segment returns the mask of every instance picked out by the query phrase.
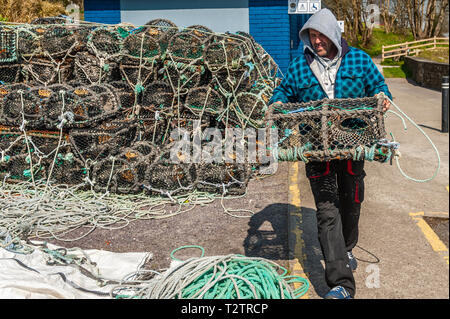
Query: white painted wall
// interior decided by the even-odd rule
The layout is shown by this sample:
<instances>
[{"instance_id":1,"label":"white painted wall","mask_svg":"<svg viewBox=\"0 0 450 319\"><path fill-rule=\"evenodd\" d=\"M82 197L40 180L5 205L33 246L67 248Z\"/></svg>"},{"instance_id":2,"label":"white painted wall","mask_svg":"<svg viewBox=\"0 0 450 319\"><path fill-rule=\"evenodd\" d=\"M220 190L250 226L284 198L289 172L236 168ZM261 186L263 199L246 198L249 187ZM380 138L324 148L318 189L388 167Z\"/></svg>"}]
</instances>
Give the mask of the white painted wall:
<instances>
[{"instance_id":1,"label":"white painted wall","mask_svg":"<svg viewBox=\"0 0 450 319\"><path fill-rule=\"evenodd\" d=\"M188 1L184 0L149 1L143 0L121 0L121 22L129 22L136 26L143 25L151 20L160 18L169 20L175 23L179 28L195 25L202 25L207 27L216 32L233 32L240 31L249 32L249 17L248 0L192 0Z\"/></svg>"}]
</instances>

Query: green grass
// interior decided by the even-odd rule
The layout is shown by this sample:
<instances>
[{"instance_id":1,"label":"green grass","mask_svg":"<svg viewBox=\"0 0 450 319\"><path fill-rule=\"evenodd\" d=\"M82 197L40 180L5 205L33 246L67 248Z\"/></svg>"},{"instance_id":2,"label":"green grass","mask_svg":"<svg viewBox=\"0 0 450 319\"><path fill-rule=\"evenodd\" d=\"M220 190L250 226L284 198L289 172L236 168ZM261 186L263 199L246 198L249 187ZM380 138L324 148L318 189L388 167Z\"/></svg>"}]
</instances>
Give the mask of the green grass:
<instances>
[{"instance_id":1,"label":"green grass","mask_svg":"<svg viewBox=\"0 0 450 319\"><path fill-rule=\"evenodd\" d=\"M447 47L445 48L438 48L430 50L423 51L418 54L418 57L420 57L436 62L449 63L449 48Z\"/></svg>"},{"instance_id":2,"label":"green grass","mask_svg":"<svg viewBox=\"0 0 450 319\"><path fill-rule=\"evenodd\" d=\"M403 60L397 61L392 60L394 59L385 59L384 61L380 63L383 66L400 66L404 64Z\"/></svg>"},{"instance_id":3,"label":"green grass","mask_svg":"<svg viewBox=\"0 0 450 319\"><path fill-rule=\"evenodd\" d=\"M385 78L406 78L406 75L400 67L393 67L391 68L383 68L383 73Z\"/></svg>"},{"instance_id":4,"label":"green grass","mask_svg":"<svg viewBox=\"0 0 450 319\"><path fill-rule=\"evenodd\" d=\"M370 44L366 47L361 47L359 44L355 46L361 49L367 53L372 57L374 57L382 54L382 45L391 45L415 40L410 32L406 35L392 33L386 34L383 28L374 28L373 31L371 40Z\"/></svg>"},{"instance_id":5,"label":"green grass","mask_svg":"<svg viewBox=\"0 0 450 319\"><path fill-rule=\"evenodd\" d=\"M400 61L400 66L388 67L383 68L383 74L385 78L407 78L411 77L411 74L409 70L405 66L403 61Z\"/></svg>"}]
</instances>

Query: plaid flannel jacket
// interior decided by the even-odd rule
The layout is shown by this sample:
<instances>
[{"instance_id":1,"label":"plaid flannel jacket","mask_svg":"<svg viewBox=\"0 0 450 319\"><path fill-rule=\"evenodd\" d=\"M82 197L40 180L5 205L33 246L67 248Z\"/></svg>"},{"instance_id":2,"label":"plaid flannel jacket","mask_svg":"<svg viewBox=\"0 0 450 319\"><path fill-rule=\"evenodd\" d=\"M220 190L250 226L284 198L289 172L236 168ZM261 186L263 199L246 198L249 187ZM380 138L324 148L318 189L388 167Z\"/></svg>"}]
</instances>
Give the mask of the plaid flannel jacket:
<instances>
[{"instance_id":1,"label":"plaid flannel jacket","mask_svg":"<svg viewBox=\"0 0 450 319\"><path fill-rule=\"evenodd\" d=\"M335 98L352 98L371 97L383 91L391 100L392 97L382 75L368 54L358 49L348 46L346 41L342 38L342 61L336 76L335 87ZM279 86L275 88L270 103L280 101L284 103L289 102L306 102L323 99L327 97L318 80L314 75L310 67L310 65L314 58L313 53L307 49L302 54L291 61L287 73Z\"/></svg>"}]
</instances>

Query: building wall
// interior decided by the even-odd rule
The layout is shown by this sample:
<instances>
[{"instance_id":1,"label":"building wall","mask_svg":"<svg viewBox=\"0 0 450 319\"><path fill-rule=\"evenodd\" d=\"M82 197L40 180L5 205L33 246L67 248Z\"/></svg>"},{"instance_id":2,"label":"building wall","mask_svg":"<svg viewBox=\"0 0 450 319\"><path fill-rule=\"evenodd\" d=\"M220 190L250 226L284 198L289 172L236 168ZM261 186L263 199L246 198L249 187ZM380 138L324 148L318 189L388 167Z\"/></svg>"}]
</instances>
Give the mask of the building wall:
<instances>
[{"instance_id":1,"label":"building wall","mask_svg":"<svg viewBox=\"0 0 450 319\"><path fill-rule=\"evenodd\" d=\"M286 72L291 59L297 55L302 46L298 38L298 32L310 15L288 15L288 0L164 0L85 0L85 21L113 24L127 22L137 25L142 25L153 19L162 18L169 19L179 27L186 27L194 25L203 25L216 32L231 32L242 31L250 33L254 38L276 61L282 74Z\"/></svg>"},{"instance_id":2,"label":"building wall","mask_svg":"<svg viewBox=\"0 0 450 319\"><path fill-rule=\"evenodd\" d=\"M102 23L109 24L117 24L121 22L120 11L120 0L84 0L84 17L85 21Z\"/></svg>"},{"instance_id":3,"label":"building wall","mask_svg":"<svg viewBox=\"0 0 450 319\"><path fill-rule=\"evenodd\" d=\"M305 14L288 14L288 0L249 0L249 9L250 33L258 43L262 45L265 50L272 56L277 63L282 74L286 73L290 61L297 56L302 47L298 34L302 26L304 25L311 15Z\"/></svg>"},{"instance_id":4,"label":"building wall","mask_svg":"<svg viewBox=\"0 0 450 319\"><path fill-rule=\"evenodd\" d=\"M290 59L290 25L288 11L288 0L249 0L249 11L250 33L259 44L272 56L279 66L280 69L284 74L287 69Z\"/></svg>"},{"instance_id":5,"label":"building wall","mask_svg":"<svg viewBox=\"0 0 450 319\"><path fill-rule=\"evenodd\" d=\"M145 0L120 0L121 22L129 22L135 25L142 25L151 20L160 18L167 19L175 23L179 28L188 27L194 25L202 25L207 27L216 32L233 32L240 31L249 32L249 17L248 0L181 0L162 1L156 0L151 1Z\"/></svg>"}]
</instances>

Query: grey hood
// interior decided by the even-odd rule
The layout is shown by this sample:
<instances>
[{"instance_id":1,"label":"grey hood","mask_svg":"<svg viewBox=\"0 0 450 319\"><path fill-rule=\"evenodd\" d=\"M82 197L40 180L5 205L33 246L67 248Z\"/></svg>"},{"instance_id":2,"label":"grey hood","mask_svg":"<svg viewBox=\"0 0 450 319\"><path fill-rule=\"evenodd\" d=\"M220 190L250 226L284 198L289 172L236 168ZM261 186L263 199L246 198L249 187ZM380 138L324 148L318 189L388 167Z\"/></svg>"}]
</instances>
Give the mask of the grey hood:
<instances>
[{"instance_id":1,"label":"grey hood","mask_svg":"<svg viewBox=\"0 0 450 319\"><path fill-rule=\"evenodd\" d=\"M338 57L342 56L341 35L341 30L338 23L336 18L332 12L328 9L324 8L312 15L305 24L299 32L299 36L304 45L304 49L309 48L313 52L315 52L310 42L309 37L309 33L308 29L312 29L316 30L320 32L329 38L334 44L338 50Z\"/></svg>"}]
</instances>

